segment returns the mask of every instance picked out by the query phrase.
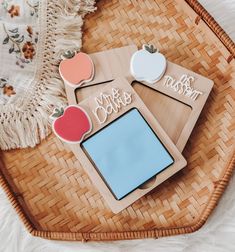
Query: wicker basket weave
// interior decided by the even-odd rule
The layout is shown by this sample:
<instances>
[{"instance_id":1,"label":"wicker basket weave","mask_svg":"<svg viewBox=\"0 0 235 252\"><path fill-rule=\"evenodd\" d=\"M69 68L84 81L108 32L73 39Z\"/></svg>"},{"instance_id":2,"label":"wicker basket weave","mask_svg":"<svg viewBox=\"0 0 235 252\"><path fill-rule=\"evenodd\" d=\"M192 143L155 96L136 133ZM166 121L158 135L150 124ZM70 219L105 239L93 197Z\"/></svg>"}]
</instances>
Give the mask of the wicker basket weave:
<instances>
[{"instance_id":1,"label":"wicker basket weave","mask_svg":"<svg viewBox=\"0 0 235 252\"><path fill-rule=\"evenodd\" d=\"M98 2L98 10L87 17L84 29L84 50L89 53L134 43L139 46L144 43L154 43L169 60L190 69L211 79L215 82L215 86L201 116L185 149L184 154L188 162L188 166L173 177L120 213L114 216L70 150L65 147L53 134L34 149L13 150L1 153L0 174L0 182L29 232L34 235L50 239L71 240L106 240L129 239L166 236L192 232L198 229L203 225L214 208L228 183L235 164L234 146L235 126L235 93L233 87L235 79L234 44L197 1L162 0L128 1L103 0ZM211 31L218 32L218 37Z\"/></svg>"}]
</instances>

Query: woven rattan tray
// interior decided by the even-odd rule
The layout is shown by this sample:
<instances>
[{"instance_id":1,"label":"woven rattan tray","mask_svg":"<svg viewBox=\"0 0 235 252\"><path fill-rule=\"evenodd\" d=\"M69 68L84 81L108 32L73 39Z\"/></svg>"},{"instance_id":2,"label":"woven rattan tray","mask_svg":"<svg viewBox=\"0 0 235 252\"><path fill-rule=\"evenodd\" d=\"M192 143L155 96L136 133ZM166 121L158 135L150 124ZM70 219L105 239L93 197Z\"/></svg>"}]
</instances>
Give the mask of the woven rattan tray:
<instances>
[{"instance_id":1,"label":"woven rattan tray","mask_svg":"<svg viewBox=\"0 0 235 252\"><path fill-rule=\"evenodd\" d=\"M203 225L214 208L228 183L233 170L235 161L234 152L235 118L235 95L233 87L235 80L234 45L224 32L215 35L212 30L218 30L218 26L205 10L195 1L184 2L175 0L161 1L148 0L144 1L120 1L102 0L98 2L98 10L87 17L84 32L84 51L89 53L134 43L139 46L144 43L151 43L156 45L169 60L188 68L213 80L215 85L205 107L185 149L184 154L188 162L188 166L173 177L120 213L115 215L110 211L103 199L90 181L71 151L66 148L53 134L34 149L14 150L1 153L0 175L0 181L10 200L29 231L34 235L50 239L73 240L106 240L129 239L165 236L193 232Z\"/></svg>"}]
</instances>

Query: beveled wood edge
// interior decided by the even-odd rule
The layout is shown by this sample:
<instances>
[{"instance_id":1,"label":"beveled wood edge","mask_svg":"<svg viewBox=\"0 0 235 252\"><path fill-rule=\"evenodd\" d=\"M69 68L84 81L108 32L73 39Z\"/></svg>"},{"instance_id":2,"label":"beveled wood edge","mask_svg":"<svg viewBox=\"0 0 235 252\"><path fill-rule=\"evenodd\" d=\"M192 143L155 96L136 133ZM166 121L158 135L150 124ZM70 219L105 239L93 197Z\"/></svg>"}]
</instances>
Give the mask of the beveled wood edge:
<instances>
[{"instance_id":1,"label":"beveled wood edge","mask_svg":"<svg viewBox=\"0 0 235 252\"><path fill-rule=\"evenodd\" d=\"M217 204L227 186L235 168L235 150L234 150L226 166L225 172L222 178L215 183L215 189L211 196L209 201L207 205L201 215L195 223L189 226L185 226L172 228L158 228L150 230L131 231L119 232L110 232L88 233L77 232L73 233L67 232L59 232L45 231L37 230L29 219L27 215L14 195L8 183L4 178L2 173L0 169L0 184L5 192L12 205L16 211L28 231L34 236L54 240L83 241L81 242L94 241L107 241L136 239L151 238L158 238L168 236L190 233L194 232L200 229L205 223ZM3 165L0 163L1 167Z\"/></svg>"},{"instance_id":2,"label":"beveled wood edge","mask_svg":"<svg viewBox=\"0 0 235 252\"><path fill-rule=\"evenodd\" d=\"M206 9L196 0L185 0L190 7L198 14L197 19L196 17L195 22L196 26L199 22L201 18L202 19L214 33L228 50L231 53L230 57L228 57L227 61L230 62L234 57L235 59L235 44L231 38L229 36L223 29L216 21Z\"/></svg>"}]
</instances>

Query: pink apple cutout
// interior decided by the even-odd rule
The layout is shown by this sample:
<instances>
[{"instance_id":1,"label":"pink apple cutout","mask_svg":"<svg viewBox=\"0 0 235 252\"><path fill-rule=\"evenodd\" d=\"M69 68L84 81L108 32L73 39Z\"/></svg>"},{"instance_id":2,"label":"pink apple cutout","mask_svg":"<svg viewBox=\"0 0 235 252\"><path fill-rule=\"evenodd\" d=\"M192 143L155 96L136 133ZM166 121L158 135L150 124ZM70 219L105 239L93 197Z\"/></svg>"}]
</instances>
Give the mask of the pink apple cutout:
<instances>
[{"instance_id":1,"label":"pink apple cutout","mask_svg":"<svg viewBox=\"0 0 235 252\"><path fill-rule=\"evenodd\" d=\"M62 78L66 84L73 87L77 87L82 85L84 83L88 82L92 80L94 76L94 65L92 60L88 54L81 52L78 53L69 55L69 58L63 59L60 63L59 68L59 72Z\"/></svg>"},{"instance_id":2,"label":"pink apple cutout","mask_svg":"<svg viewBox=\"0 0 235 252\"><path fill-rule=\"evenodd\" d=\"M64 108L66 109L61 108L61 109L56 108L53 113L51 117L53 118L52 127L53 131L57 137L61 139L63 141L69 143L79 143L84 139L85 135L89 134L90 133L92 129L92 125L91 120L89 116L85 110L81 107L76 105L71 105Z\"/></svg>"}]
</instances>

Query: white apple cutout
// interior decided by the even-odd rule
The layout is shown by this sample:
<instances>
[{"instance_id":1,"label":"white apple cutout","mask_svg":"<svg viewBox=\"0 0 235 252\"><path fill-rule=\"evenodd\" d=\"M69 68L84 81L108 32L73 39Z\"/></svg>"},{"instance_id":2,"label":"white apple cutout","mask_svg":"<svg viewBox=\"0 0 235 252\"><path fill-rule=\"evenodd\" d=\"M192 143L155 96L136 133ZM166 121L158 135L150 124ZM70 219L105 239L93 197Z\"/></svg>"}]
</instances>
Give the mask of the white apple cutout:
<instances>
[{"instance_id":1,"label":"white apple cutout","mask_svg":"<svg viewBox=\"0 0 235 252\"><path fill-rule=\"evenodd\" d=\"M132 56L130 64L130 69L131 73L135 79L135 80L140 81L145 81L148 83L153 84L161 79L166 71L167 63L165 56L158 52L153 46L154 45L143 45L142 49L135 52Z\"/></svg>"}]
</instances>

